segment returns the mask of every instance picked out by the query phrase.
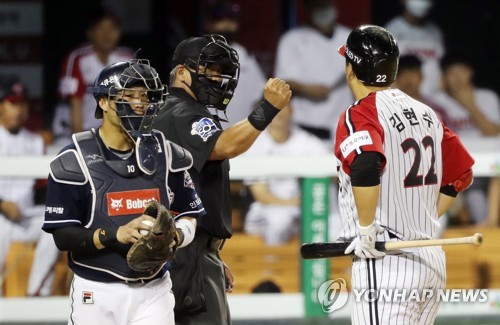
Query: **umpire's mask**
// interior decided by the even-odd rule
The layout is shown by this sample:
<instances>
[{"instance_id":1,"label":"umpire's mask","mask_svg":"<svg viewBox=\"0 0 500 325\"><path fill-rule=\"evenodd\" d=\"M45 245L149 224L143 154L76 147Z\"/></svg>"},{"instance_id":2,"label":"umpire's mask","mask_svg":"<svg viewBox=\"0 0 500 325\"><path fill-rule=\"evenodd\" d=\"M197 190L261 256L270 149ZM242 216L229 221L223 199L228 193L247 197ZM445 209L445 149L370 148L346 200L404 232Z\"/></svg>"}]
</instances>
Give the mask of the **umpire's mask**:
<instances>
[{"instance_id":1,"label":"umpire's mask","mask_svg":"<svg viewBox=\"0 0 500 325\"><path fill-rule=\"evenodd\" d=\"M189 87L195 95L199 103L207 106L214 107L219 110L225 110L231 99L238 83L240 69L239 58L237 52L227 44L225 38L217 34L213 34L187 39L179 44L174 54L174 64L182 64L187 67L190 73L192 82Z\"/></svg>"}]
</instances>

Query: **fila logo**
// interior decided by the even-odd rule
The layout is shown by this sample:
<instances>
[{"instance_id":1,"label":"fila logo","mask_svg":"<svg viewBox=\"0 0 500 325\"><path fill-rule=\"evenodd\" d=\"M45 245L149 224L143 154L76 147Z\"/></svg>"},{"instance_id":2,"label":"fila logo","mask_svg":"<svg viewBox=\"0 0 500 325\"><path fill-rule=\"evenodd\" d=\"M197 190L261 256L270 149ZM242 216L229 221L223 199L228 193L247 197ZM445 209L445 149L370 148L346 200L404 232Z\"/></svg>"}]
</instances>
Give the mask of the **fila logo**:
<instances>
[{"instance_id":1,"label":"fila logo","mask_svg":"<svg viewBox=\"0 0 500 325\"><path fill-rule=\"evenodd\" d=\"M357 56L346 47L345 49L345 53L349 58L355 62L355 63L360 64L362 59L361 58Z\"/></svg>"},{"instance_id":2,"label":"fila logo","mask_svg":"<svg viewBox=\"0 0 500 325\"><path fill-rule=\"evenodd\" d=\"M142 214L143 210L149 201L154 200L160 202L160 193L158 188L153 189L149 189L129 191L117 192L112 192L106 193L106 197L108 210L108 216L118 216L136 214Z\"/></svg>"},{"instance_id":3,"label":"fila logo","mask_svg":"<svg viewBox=\"0 0 500 325\"><path fill-rule=\"evenodd\" d=\"M93 292L85 291L83 291L82 294L82 300L83 304L92 304L94 303L93 298Z\"/></svg>"}]
</instances>

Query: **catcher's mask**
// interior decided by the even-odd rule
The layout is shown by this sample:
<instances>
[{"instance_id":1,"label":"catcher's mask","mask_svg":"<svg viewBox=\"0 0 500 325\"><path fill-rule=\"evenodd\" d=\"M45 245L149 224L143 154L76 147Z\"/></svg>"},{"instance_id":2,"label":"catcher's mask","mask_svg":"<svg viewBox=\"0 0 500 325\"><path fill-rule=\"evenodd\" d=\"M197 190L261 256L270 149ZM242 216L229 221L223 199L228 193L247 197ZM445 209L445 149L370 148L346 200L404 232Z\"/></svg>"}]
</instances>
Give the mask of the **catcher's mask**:
<instances>
[{"instance_id":1,"label":"catcher's mask","mask_svg":"<svg viewBox=\"0 0 500 325\"><path fill-rule=\"evenodd\" d=\"M239 58L237 52L229 46L223 36L215 34L199 37L195 37L185 40L178 45L174 54L174 65L181 64L187 67L190 73L192 82L189 87L196 97L199 103L224 111L232 98L238 82L240 69Z\"/></svg>"},{"instance_id":2,"label":"catcher's mask","mask_svg":"<svg viewBox=\"0 0 500 325\"><path fill-rule=\"evenodd\" d=\"M156 171L158 142L152 134L153 121L164 102L168 89L162 84L158 74L154 68L150 66L149 61L144 59L134 59L130 61L115 63L103 69L95 81L94 87L89 87L89 92L93 93L97 103L95 118L103 118L103 112L99 105L99 98L106 97L116 105L116 114L120 117L121 126L135 143L136 155L139 168L146 174L151 175Z\"/></svg>"}]
</instances>

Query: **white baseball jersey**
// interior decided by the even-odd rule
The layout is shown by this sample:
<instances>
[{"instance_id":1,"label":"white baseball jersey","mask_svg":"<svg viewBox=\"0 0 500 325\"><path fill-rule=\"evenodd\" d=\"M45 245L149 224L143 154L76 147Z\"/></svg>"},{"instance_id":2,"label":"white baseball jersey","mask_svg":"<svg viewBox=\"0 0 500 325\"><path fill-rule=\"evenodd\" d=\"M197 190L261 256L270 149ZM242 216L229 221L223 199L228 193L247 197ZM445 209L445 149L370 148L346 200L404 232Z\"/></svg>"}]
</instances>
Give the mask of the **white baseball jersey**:
<instances>
[{"instance_id":1,"label":"white baseball jersey","mask_svg":"<svg viewBox=\"0 0 500 325\"><path fill-rule=\"evenodd\" d=\"M34 261L31 270L28 287L28 294L42 294L47 295L51 293L53 279L52 268L57 259L58 251L51 236L45 236L41 230L45 207L41 205L34 205L34 179L11 176L0 177L0 199L13 202L19 207L23 215L19 222L12 222L0 213L0 274L4 269L4 264L12 241L30 242L42 239L43 245L38 242ZM41 136L23 128L16 134L12 134L0 125L0 157L25 156L39 156L44 154L44 144ZM0 287L0 296L2 291Z\"/></svg>"},{"instance_id":2,"label":"white baseball jersey","mask_svg":"<svg viewBox=\"0 0 500 325\"><path fill-rule=\"evenodd\" d=\"M345 43L351 30L341 25L336 25L335 32L331 38L327 37L310 27L300 27L290 30L281 37L277 50L275 73L277 77L287 80L291 80L307 84L318 84L332 88L337 87L345 82L345 59L337 54L337 49ZM337 121L341 111L340 107L336 105L336 92L331 92L325 101L315 101L299 96L293 96L291 102L294 111L293 118L294 122L310 127L331 130L331 121Z\"/></svg>"},{"instance_id":3,"label":"white baseball jersey","mask_svg":"<svg viewBox=\"0 0 500 325\"><path fill-rule=\"evenodd\" d=\"M272 137L267 130L260 135L250 149L241 156L246 157L279 156L281 157L288 156L292 157L315 156L320 156L328 153L322 142L316 137L297 127L292 127L290 136L284 143L277 143ZM285 199L289 199L300 195L300 187L296 178L284 177L274 177L270 178L264 178L249 180L246 182L264 181L268 184L271 192L278 197Z\"/></svg>"},{"instance_id":4,"label":"white baseball jersey","mask_svg":"<svg viewBox=\"0 0 500 325\"><path fill-rule=\"evenodd\" d=\"M472 119L471 115L467 109L455 99L443 91L435 94L432 99L444 109L446 116L446 120L447 126L461 137L472 138L482 137L481 132ZM498 95L492 90L480 88L475 88L474 93L475 103L485 117L490 121L499 125L500 125L500 103Z\"/></svg>"},{"instance_id":5,"label":"white baseball jersey","mask_svg":"<svg viewBox=\"0 0 500 325\"><path fill-rule=\"evenodd\" d=\"M440 84L440 69L439 60L444 56L445 48L441 29L431 22L427 22L420 26L409 24L403 17L399 16L389 22L385 27L394 37L398 44L400 55L412 54L417 56L423 62L422 69L424 78L421 85L421 93L429 95L439 90Z\"/></svg>"},{"instance_id":6,"label":"white baseball jersey","mask_svg":"<svg viewBox=\"0 0 500 325\"><path fill-rule=\"evenodd\" d=\"M226 128L231 126L247 117L255 107L255 105L262 99L266 79L259 65L254 56L249 53L244 47L236 43L232 43L231 47L237 51L239 57L240 67L240 74L237 87L236 88L233 97L228 105L226 111L228 118L228 122L222 122L223 127Z\"/></svg>"},{"instance_id":7,"label":"white baseball jersey","mask_svg":"<svg viewBox=\"0 0 500 325\"><path fill-rule=\"evenodd\" d=\"M385 228L400 239L406 240L427 239L435 237L439 226L436 206L440 187L456 180L473 165L473 160L454 133L442 125L432 109L395 88L370 94L347 109L342 115L338 123L335 147L335 154L339 162L339 201L344 227L339 237L352 240L356 235L356 223L358 219L350 181L350 166L358 154L367 151L380 152L384 157L384 166L381 178L381 187L379 201L375 216Z\"/></svg>"},{"instance_id":8,"label":"white baseball jersey","mask_svg":"<svg viewBox=\"0 0 500 325\"><path fill-rule=\"evenodd\" d=\"M97 104L92 94L86 92L87 87L93 86L95 79L102 70L108 65L116 62L125 61L129 61L132 57L133 53L130 49L119 47L109 55L107 62L103 62L97 57L96 53L91 45L87 45L78 48L70 52L67 56L61 68L61 75L59 83L59 93L62 98L75 97L82 99L83 124L82 126L84 130L98 127L100 123L94 116L95 109Z\"/></svg>"},{"instance_id":9,"label":"white baseball jersey","mask_svg":"<svg viewBox=\"0 0 500 325\"><path fill-rule=\"evenodd\" d=\"M298 220L300 213L300 206L265 204L256 201L251 204L245 219L245 232L255 235L263 235L266 245L277 245L285 243L294 235L298 233L299 225ZM291 129L290 137L283 143L277 143L272 137L266 129L257 139L253 146L244 155L244 157L274 156L287 157L309 156L311 157L324 155L328 153L322 141L309 133L297 127ZM282 199L291 199L300 196L301 191L298 178L293 177L272 177L246 180L247 185L257 182L265 182L270 192L275 196Z\"/></svg>"},{"instance_id":10,"label":"white baseball jersey","mask_svg":"<svg viewBox=\"0 0 500 325\"><path fill-rule=\"evenodd\" d=\"M41 136L23 128L17 134L13 134L8 131L2 126L0 126L0 157L13 156L24 156L28 155L32 156L44 154L44 144ZM35 181L34 179L5 176L0 179L0 198L4 200L15 202L19 207L28 208L34 206L33 188Z\"/></svg>"}]
</instances>

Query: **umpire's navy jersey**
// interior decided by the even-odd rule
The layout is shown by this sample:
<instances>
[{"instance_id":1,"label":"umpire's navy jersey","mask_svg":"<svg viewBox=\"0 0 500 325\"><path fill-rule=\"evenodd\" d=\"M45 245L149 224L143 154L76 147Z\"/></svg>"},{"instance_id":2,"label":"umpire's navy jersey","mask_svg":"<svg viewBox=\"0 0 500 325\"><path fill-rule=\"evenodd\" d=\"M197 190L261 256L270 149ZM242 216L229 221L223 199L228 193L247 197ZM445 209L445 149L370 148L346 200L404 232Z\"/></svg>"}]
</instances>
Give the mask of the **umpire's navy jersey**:
<instances>
[{"instance_id":1,"label":"umpire's navy jersey","mask_svg":"<svg viewBox=\"0 0 500 325\"><path fill-rule=\"evenodd\" d=\"M210 161L209 158L216 143L223 130L217 117L212 115L206 107L196 101L182 89L170 87L166 102L155 121L155 128L163 132L167 139L189 150L193 157L194 162L190 172L207 213L208 214L199 220L197 233L207 233L218 238L228 238L232 236L231 219L231 207L229 185L229 160Z\"/></svg>"},{"instance_id":2,"label":"umpire's navy jersey","mask_svg":"<svg viewBox=\"0 0 500 325\"><path fill-rule=\"evenodd\" d=\"M148 202L155 199L170 209L177 218L184 215L195 217L205 214L204 208L197 194L193 183L187 170L192 166L192 159L189 153L180 147L164 139L161 133L155 132L159 146L156 172L150 176L141 172L134 153L124 160L125 153L108 150L95 130L75 134L72 138L74 142L63 149L51 163L48 181L45 218L43 230L50 233L58 228L76 226L94 229L100 228L115 229L140 216ZM75 274L90 280L105 282L122 281L149 280L163 276L167 269L166 266L152 273L140 273L129 268L126 261L126 255L131 245L118 244L117 247L98 250L89 250L84 253L68 252L69 265Z\"/></svg>"}]
</instances>

